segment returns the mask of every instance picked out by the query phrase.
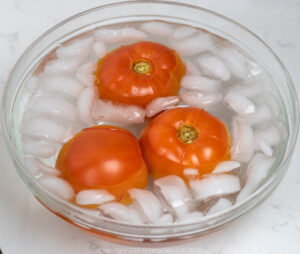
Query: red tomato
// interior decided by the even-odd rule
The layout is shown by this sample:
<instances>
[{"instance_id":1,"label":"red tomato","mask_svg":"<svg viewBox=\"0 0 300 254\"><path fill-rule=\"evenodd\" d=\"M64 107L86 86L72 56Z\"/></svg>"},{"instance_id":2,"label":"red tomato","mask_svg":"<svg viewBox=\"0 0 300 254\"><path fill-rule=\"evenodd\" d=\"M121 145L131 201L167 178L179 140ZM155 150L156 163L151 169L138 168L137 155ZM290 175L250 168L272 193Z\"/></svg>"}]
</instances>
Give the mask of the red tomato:
<instances>
[{"instance_id":1,"label":"red tomato","mask_svg":"<svg viewBox=\"0 0 300 254\"><path fill-rule=\"evenodd\" d=\"M113 126L98 126L89 128L83 130L75 136L67 143L62 148L57 158L56 166L61 172L63 177L74 187L75 191L80 191L86 189L104 189L115 195L116 199L120 200L128 189L133 188L146 188L148 178L147 169L143 160L137 139L129 131Z\"/></svg>"},{"instance_id":2,"label":"red tomato","mask_svg":"<svg viewBox=\"0 0 300 254\"><path fill-rule=\"evenodd\" d=\"M164 111L156 117L146 126L141 135L140 142L144 158L151 173L154 178L158 178L168 175L177 175L183 178L183 170L186 168L193 168L198 169L200 175L211 172L217 164L221 161L230 159L230 149L231 143L229 134L225 125L218 119L202 109L185 107L187 108L176 108Z\"/></svg>"},{"instance_id":3,"label":"red tomato","mask_svg":"<svg viewBox=\"0 0 300 254\"><path fill-rule=\"evenodd\" d=\"M144 108L149 102L158 97L176 95L180 88L180 81L185 73L185 67L181 59L175 51L161 44L149 41L135 43L131 45L121 47L109 53L103 58L99 60L96 75L96 80L95 84L98 88L100 97L117 103L137 105Z\"/></svg>"}]
</instances>

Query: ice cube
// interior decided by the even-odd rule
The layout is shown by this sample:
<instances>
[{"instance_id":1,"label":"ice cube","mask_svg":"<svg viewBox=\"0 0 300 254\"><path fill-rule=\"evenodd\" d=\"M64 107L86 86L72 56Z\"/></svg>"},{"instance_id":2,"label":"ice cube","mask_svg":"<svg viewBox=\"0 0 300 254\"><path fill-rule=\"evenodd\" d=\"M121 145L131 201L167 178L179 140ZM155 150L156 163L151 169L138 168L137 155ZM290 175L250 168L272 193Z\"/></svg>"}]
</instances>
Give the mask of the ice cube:
<instances>
[{"instance_id":1,"label":"ice cube","mask_svg":"<svg viewBox=\"0 0 300 254\"><path fill-rule=\"evenodd\" d=\"M45 143L40 141L27 141L29 142L24 142L23 147L24 154L25 153L27 153L33 156L35 156L41 158L49 158L54 155L55 155L57 150L57 146L52 144Z\"/></svg>"},{"instance_id":2,"label":"ice cube","mask_svg":"<svg viewBox=\"0 0 300 254\"><path fill-rule=\"evenodd\" d=\"M145 110L142 108L137 106L129 105L120 105L114 104L109 101L97 99L94 103L91 113L92 117L97 121L101 121L108 122L123 124L143 123L144 122L145 114Z\"/></svg>"},{"instance_id":3,"label":"ice cube","mask_svg":"<svg viewBox=\"0 0 300 254\"><path fill-rule=\"evenodd\" d=\"M252 127L248 124L244 122L241 118L237 117L235 117L232 122L232 137L233 139L231 151L232 159L241 162L248 162L251 158L253 154L254 150L254 136Z\"/></svg>"},{"instance_id":4,"label":"ice cube","mask_svg":"<svg viewBox=\"0 0 300 254\"><path fill-rule=\"evenodd\" d=\"M178 96L169 96L167 97L159 97L151 101L147 106L145 110L146 110L146 115L147 117L151 117L155 115L169 107L174 106L179 102L179 100Z\"/></svg>"},{"instance_id":5,"label":"ice cube","mask_svg":"<svg viewBox=\"0 0 300 254\"><path fill-rule=\"evenodd\" d=\"M113 29L102 29L104 28L99 29L94 32L94 36L96 41L101 41L105 43L124 43L130 41L141 41L147 39L147 35L143 32L133 28L125 27L127 28Z\"/></svg>"},{"instance_id":6,"label":"ice cube","mask_svg":"<svg viewBox=\"0 0 300 254\"><path fill-rule=\"evenodd\" d=\"M208 212L207 215L209 215L219 212L228 208L232 206L232 204L228 199L224 198L220 198L217 202L217 203L212 206Z\"/></svg>"},{"instance_id":7,"label":"ice cube","mask_svg":"<svg viewBox=\"0 0 300 254\"><path fill-rule=\"evenodd\" d=\"M103 213L105 215L116 220L126 222L137 224L141 224L144 222L143 221L140 216L135 209L131 208L128 207L118 202L113 202L109 203L103 204L98 207Z\"/></svg>"},{"instance_id":8,"label":"ice cube","mask_svg":"<svg viewBox=\"0 0 300 254\"><path fill-rule=\"evenodd\" d=\"M107 47L103 42L99 41L97 43L96 41L93 45L93 49L98 59L100 59L104 57L107 53L108 51Z\"/></svg>"},{"instance_id":9,"label":"ice cube","mask_svg":"<svg viewBox=\"0 0 300 254\"><path fill-rule=\"evenodd\" d=\"M181 27L179 27L174 30L172 37L173 40L179 40L184 38L189 37L193 35L197 32L197 29L191 27L187 27L183 26Z\"/></svg>"},{"instance_id":10,"label":"ice cube","mask_svg":"<svg viewBox=\"0 0 300 254\"><path fill-rule=\"evenodd\" d=\"M226 106L236 112L237 114L242 115L256 112L256 107L253 102L244 96L231 92L232 93L228 93L224 98L224 102Z\"/></svg>"},{"instance_id":11,"label":"ice cube","mask_svg":"<svg viewBox=\"0 0 300 254\"><path fill-rule=\"evenodd\" d=\"M185 38L181 40L173 40L171 44L172 44L173 48L182 56L192 56L203 52L212 51L214 47L214 43L211 36L207 33L198 31L199 32L191 37Z\"/></svg>"},{"instance_id":12,"label":"ice cube","mask_svg":"<svg viewBox=\"0 0 300 254\"><path fill-rule=\"evenodd\" d=\"M189 60L186 60L185 62L186 72L186 76L201 76L201 73L197 65L193 62Z\"/></svg>"},{"instance_id":13,"label":"ice cube","mask_svg":"<svg viewBox=\"0 0 300 254\"><path fill-rule=\"evenodd\" d=\"M204 216L203 213L202 213L198 211L193 211L195 212L192 212L181 218L176 221L176 222L185 223L189 223L196 222Z\"/></svg>"},{"instance_id":14,"label":"ice cube","mask_svg":"<svg viewBox=\"0 0 300 254\"><path fill-rule=\"evenodd\" d=\"M78 114L79 118L82 122L87 124L90 125L94 123L95 121L91 115L91 111L95 100L95 90L93 86L92 86L84 89L81 94L78 98L77 103Z\"/></svg>"},{"instance_id":15,"label":"ice cube","mask_svg":"<svg viewBox=\"0 0 300 254\"><path fill-rule=\"evenodd\" d=\"M231 72L232 74L241 79L245 79L249 78L250 74L250 72L246 64L246 58L237 50L233 48L225 47L223 47L216 50L216 54L224 61Z\"/></svg>"},{"instance_id":16,"label":"ice cube","mask_svg":"<svg viewBox=\"0 0 300 254\"><path fill-rule=\"evenodd\" d=\"M62 125L54 121L49 118L40 116L42 117L35 117L29 118L24 121L22 125L21 132L24 135L34 138L46 141L50 141L62 143L66 138L67 133L68 135L69 129ZM46 147L47 146L43 146L45 149ZM42 147L42 146L41 144L40 147Z\"/></svg>"},{"instance_id":17,"label":"ice cube","mask_svg":"<svg viewBox=\"0 0 300 254\"><path fill-rule=\"evenodd\" d=\"M159 218L158 219L155 223L156 224L169 224L173 222L173 217L171 213L166 213L164 214Z\"/></svg>"},{"instance_id":18,"label":"ice cube","mask_svg":"<svg viewBox=\"0 0 300 254\"><path fill-rule=\"evenodd\" d=\"M32 171L34 169L35 172L45 173L45 174L54 176L58 176L60 175L60 171L57 169L52 167L45 164L41 161L39 159L27 157L28 158L24 158L24 164L28 166L30 165Z\"/></svg>"},{"instance_id":19,"label":"ice cube","mask_svg":"<svg viewBox=\"0 0 300 254\"><path fill-rule=\"evenodd\" d=\"M72 187L68 182L61 178L54 176L53 176L46 175L37 180L39 181L38 182L50 192L57 196L58 197L63 199L68 200L72 199L74 196L74 191Z\"/></svg>"},{"instance_id":20,"label":"ice cube","mask_svg":"<svg viewBox=\"0 0 300 254\"><path fill-rule=\"evenodd\" d=\"M67 44L60 47L56 50L56 54L58 58L73 57L75 56L83 60L85 58L91 53L91 50L93 42L93 37L85 37L87 38L82 38L74 40L70 43Z\"/></svg>"},{"instance_id":21,"label":"ice cube","mask_svg":"<svg viewBox=\"0 0 300 254\"><path fill-rule=\"evenodd\" d=\"M96 77L94 73L95 72L97 67L96 63L92 62L89 62L84 64L77 69L75 73L76 78L84 85L87 86L93 86L96 79Z\"/></svg>"},{"instance_id":22,"label":"ice cube","mask_svg":"<svg viewBox=\"0 0 300 254\"><path fill-rule=\"evenodd\" d=\"M276 99L271 93L266 93L264 96L264 100L266 104L267 104L271 111L273 118L278 118L280 114L281 110L280 111L280 107L277 100Z\"/></svg>"},{"instance_id":23,"label":"ice cube","mask_svg":"<svg viewBox=\"0 0 300 254\"><path fill-rule=\"evenodd\" d=\"M271 158L266 156L261 153L257 153L252 159L249 164L247 168L246 177L246 183L244 187L242 189L237 198L237 202L241 202L242 201L252 194L255 190L263 181L266 178L270 171L275 160L275 159L271 157Z\"/></svg>"},{"instance_id":24,"label":"ice cube","mask_svg":"<svg viewBox=\"0 0 300 254\"><path fill-rule=\"evenodd\" d=\"M76 107L63 96L50 94L43 94L45 95L36 96L36 98L33 98L33 104L31 108L32 112L39 114L61 119L72 123L77 121L78 120L77 111Z\"/></svg>"},{"instance_id":25,"label":"ice cube","mask_svg":"<svg viewBox=\"0 0 300 254\"><path fill-rule=\"evenodd\" d=\"M223 60L216 56L209 54L204 54L206 55L201 55L197 60L197 62L199 66L201 71L206 75L210 77L225 81L229 80L231 78L231 74L229 70L225 64L224 64Z\"/></svg>"},{"instance_id":26,"label":"ice cube","mask_svg":"<svg viewBox=\"0 0 300 254\"><path fill-rule=\"evenodd\" d=\"M240 191L240 185L239 178L233 175L223 174L214 174L212 175L208 175L200 180L192 181L189 184L193 192L193 196L196 201L204 201L209 199L213 197L226 195L235 193L239 191Z\"/></svg>"},{"instance_id":27,"label":"ice cube","mask_svg":"<svg viewBox=\"0 0 300 254\"><path fill-rule=\"evenodd\" d=\"M180 93L180 97L182 102L192 107L206 108L204 109L206 109L215 105L219 103L222 99L222 94L217 92L215 93L206 94L206 93L198 91L186 91L188 92L184 92Z\"/></svg>"},{"instance_id":28,"label":"ice cube","mask_svg":"<svg viewBox=\"0 0 300 254\"><path fill-rule=\"evenodd\" d=\"M199 173L198 169L191 168L187 168L183 170L183 174L189 182L190 181L191 181L199 179Z\"/></svg>"},{"instance_id":29,"label":"ice cube","mask_svg":"<svg viewBox=\"0 0 300 254\"><path fill-rule=\"evenodd\" d=\"M67 73L71 73L75 71L82 61L82 59L78 57L66 57L62 58L59 58L48 62L45 67L44 72L50 74L57 74L66 72Z\"/></svg>"},{"instance_id":30,"label":"ice cube","mask_svg":"<svg viewBox=\"0 0 300 254\"><path fill-rule=\"evenodd\" d=\"M73 98L78 98L83 88L84 88L82 84L75 79L72 75L66 74L42 74L40 76L39 89L42 90L50 92L62 94Z\"/></svg>"},{"instance_id":31,"label":"ice cube","mask_svg":"<svg viewBox=\"0 0 300 254\"><path fill-rule=\"evenodd\" d=\"M157 221L162 216L163 212L163 208L160 202L157 198L153 193L149 191L144 189L139 189L133 188L128 191L128 192L133 200L134 202L134 206L146 223L153 223Z\"/></svg>"},{"instance_id":32,"label":"ice cube","mask_svg":"<svg viewBox=\"0 0 300 254\"><path fill-rule=\"evenodd\" d=\"M174 29L173 26L164 22L154 21L149 21L151 22L146 22L141 24L139 27L139 29L147 33L161 37L171 37L172 34Z\"/></svg>"},{"instance_id":33,"label":"ice cube","mask_svg":"<svg viewBox=\"0 0 300 254\"><path fill-rule=\"evenodd\" d=\"M96 189L91 189L87 190L83 190L79 192L76 196L76 203L80 205L99 205L115 200L115 197L107 191L106 190Z\"/></svg>"},{"instance_id":34,"label":"ice cube","mask_svg":"<svg viewBox=\"0 0 300 254\"><path fill-rule=\"evenodd\" d=\"M212 79L202 76L199 75L195 76L189 75L187 75L183 77L181 81L181 87L190 90L195 90L203 92L215 92L219 90L221 86L221 82L217 80Z\"/></svg>"},{"instance_id":35,"label":"ice cube","mask_svg":"<svg viewBox=\"0 0 300 254\"><path fill-rule=\"evenodd\" d=\"M178 218L182 218L192 210L194 209L191 196L186 185L183 180L179 177L174 175L170 175L165 177L160 178L154 181L154 186L155 184L157 194L161 196L162 198L167 204L171 210L175 213Z\"/></svg>"},{"instance_id":36,"label":"ice cube","mask_svg":"<svg viewBox=\"0 0 300 254\"><path fill-rule=\"evenodd\" d=\"M265 104L263 104L257 108L256 112L243 115L242 117L244 120L244 121L253 126L255 126L269 122L271 119L272 121L272 114L270 108Z\"/></svg>"},{"instance_id":37,"label":"ice cube","mask_svg":"<svg viewBox=\"0 0 300 254\"><path fill-rule=\"evenodd\" d=\"M255 150L257 151L261 151L262 152L267 156L271 157L273 155L273 151L272 147L263 140L259 139L260 138L255 137L255 141L254 142L255 146Z\"/></svg>"},{"instance_id":38,"label":"ice cube","mask_svg":"<svg viewBox=\"0 0 300 254\"><path fill-rule=\"evenodd\" d=\"M213 169L212 174L221 173L230 172L234 170L235 169L239 168L241 166L240 162L236 161L223 161L219 163L218 163L214 170Z\"/></svg>"}]
</instances>

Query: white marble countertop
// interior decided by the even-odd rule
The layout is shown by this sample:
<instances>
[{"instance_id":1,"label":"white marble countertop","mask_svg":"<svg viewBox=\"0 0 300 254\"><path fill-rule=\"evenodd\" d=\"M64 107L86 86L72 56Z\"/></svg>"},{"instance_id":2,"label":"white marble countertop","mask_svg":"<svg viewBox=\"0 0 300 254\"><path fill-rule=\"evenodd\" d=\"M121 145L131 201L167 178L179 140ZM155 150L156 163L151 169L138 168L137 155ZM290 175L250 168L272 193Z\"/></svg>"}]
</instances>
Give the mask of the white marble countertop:
<instances>
[{"instance_id":1,"label":"white marble countertop","mask_svg":"<svg viewBox=\"0 0 300 254\"><path fill-rule=\"evenodd\" d=\"M0 156L1 164L0 187L0 248L4 254L13 254L28 253L32 254L49 253L79 254L114 253L170 253L251 254L265 254L300 253L300 172L298 166L300 162L300 144L296 145L296 150L288 172L284 179L276 190L266 202L256 211L222 230L204 237L191 243L162 249L137 249L116 245L103 241L72 226L50 213L35 200L17 175L7 152L0 131ZM184 2L200 5L205 8L218 12L235 20L247 27L263 39L276 52L288 69L296 85L298 92L300 91L300 0L294 0L201 0L180 0ZM100 2L96 0L83 1L79 0L18 0L0 0L0 88L1 94L6 79L13 65L22 52L29 46L31 42L53 25L66 18L81 11L97 6ZM101 3L118 2L114 1L102 0Z\"/></svg>"}]
</instances>

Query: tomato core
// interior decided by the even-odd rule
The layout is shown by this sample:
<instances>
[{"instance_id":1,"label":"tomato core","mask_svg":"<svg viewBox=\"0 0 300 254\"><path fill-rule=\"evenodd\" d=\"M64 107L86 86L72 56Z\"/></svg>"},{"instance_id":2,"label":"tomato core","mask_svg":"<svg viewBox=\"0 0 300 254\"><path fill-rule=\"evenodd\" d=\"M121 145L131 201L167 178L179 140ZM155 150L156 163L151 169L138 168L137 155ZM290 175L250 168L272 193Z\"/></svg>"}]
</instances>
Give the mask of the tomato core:
<instances>
[{"instance_id":1,"label":"tomato core","mask_svg":"<svg viewBox=\"0 0 300 254\"><path fill-rule=\"evenodd\" d=\"M177 130L178 139L182 142L186 144L192 143L195 139L197 139L199 135L199 131L194 127L190 125L186 124L182 124Z\"/></svg>"},{"instance_id":2,"label":"tomato core","mask_svg":"<svg viewBox=\"0 0 300 254\"><path fill-rule=\"evenodd\" d=\"M152 67L150 62L149 62L145 60L140 60L142 61L137 61L132 64L132 69L138 74L146 74L150 72Z\"/></svg>"}]
</instances>

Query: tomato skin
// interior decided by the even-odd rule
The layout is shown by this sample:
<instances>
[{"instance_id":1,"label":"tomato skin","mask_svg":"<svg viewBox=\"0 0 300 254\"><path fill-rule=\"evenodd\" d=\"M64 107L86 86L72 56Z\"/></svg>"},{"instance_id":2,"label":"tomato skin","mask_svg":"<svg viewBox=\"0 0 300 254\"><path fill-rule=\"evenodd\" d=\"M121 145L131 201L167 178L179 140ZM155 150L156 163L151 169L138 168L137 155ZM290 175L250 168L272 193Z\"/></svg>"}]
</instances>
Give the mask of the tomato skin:
<instances>
[{"instance_id":1,"label":"tomato skin","mask_svg":"<svg viewBox=\"0 0 300 254\"><path fill-rule=\"evenodd\" d=\"M72 185L76 192L86 189L105 189L114 195L117 200L121 200L126 191L133 187L138 188L145 188L148 180L148 175L146 166L144 161L136 138L127 130L112 126L98 126L85 129L76 135L62 147L57 159L56 166L61 172L61 176L67 180Z\"/></svg>"},{"instance_id":2,"label":"tomato skin","mask_svg":"<svg viewBox=\"0 0 300 254\"><path fill-rule=\"evenodd\" d=\"M155 98L167 96L176 95L180 88L180 81L185 73L185 67L179 55L173 50L161 44L149 41L144 41L121 47L109 53L103 58L98 61L98 66L95 74L96 78L95 84L98 88L100 98L107 99L117 103L135 105L144 107ZM150 71L145 74L139 74L134 71L132 65L139 61L145 61L151 65Z\"/></svg>"},{"instance_id":3,"label":"tomato skin","mask_svg":"<svg viewBox=\"0 0 300 254\"><path fill-rule=\"evenodd\" d=\"M176 108L164 111L153 119L143 130L140 139L140 143L143 155L151 174L155 179L169 175L177 175L184 178L183 171L186 168L193 168L198 169L200 175L210 173L220 161L230 160L230 147L231 145L230 136L226 126L218 119L202 109L186 107L187 108ZM199 135L192 143L183 143L178 137L178 129L185 124L195 127L198 131Z\"/></svg>"}]
</instances>

